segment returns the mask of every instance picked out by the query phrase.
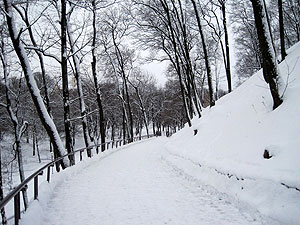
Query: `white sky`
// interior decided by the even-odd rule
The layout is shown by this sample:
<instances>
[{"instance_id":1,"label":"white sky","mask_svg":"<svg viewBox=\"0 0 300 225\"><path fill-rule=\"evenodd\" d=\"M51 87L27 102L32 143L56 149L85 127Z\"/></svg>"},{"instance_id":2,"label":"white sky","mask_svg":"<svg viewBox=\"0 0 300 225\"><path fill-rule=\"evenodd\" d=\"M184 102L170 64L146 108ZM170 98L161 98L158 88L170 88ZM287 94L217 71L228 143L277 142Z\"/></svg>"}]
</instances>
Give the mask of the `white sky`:
<instances>
[{"instance_id":1,"label":"white sky","mask_svg":"<svg viewBox=\"0 0 300 225\"><path fill-rule=\"evenodd\" d=\"M157 84L160 86L164 86L167 80L167 78L165 74L168 63L167 61L161 62L155 61L150 63L142 65L141 68L146 71L153 75L154 75L155 79L157 80Z\"/></svg>"}]
</instances>

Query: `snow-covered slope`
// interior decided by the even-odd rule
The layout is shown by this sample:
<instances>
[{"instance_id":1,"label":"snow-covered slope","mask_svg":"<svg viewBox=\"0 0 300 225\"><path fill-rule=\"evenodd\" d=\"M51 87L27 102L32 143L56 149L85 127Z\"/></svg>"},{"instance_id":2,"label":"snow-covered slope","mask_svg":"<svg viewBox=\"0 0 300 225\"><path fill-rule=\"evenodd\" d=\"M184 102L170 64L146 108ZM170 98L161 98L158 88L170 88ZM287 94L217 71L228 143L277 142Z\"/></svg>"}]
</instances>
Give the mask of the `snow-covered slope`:
<instances>
[{"instance_id":1,"label":"snow-covered slope","mask_svg":"<svg viewBox=\"0 0 300 225\"><path fill-rule=\"evenodd\" d=\"M300 224L300 99L300 42L289 49L287 58L279 66L282 78L287 84L284 94L284 103L273 112L271 95L267 85L264 81L261 70L255 74L246 82L230 94L226 95L217 102L215 107L205 109L202 118L193 120L193 124L191 128L186 127L169 139L167 146L172 156L169 160L178 165L182 165L181 169L202 179L207 184L239 201L245 202L262 213L288 224ZM269 151L272 157L266 160L263 156L265 150ZM194 129L198 129L198 133L194 136Z\"/></svg>"}]
</instances>

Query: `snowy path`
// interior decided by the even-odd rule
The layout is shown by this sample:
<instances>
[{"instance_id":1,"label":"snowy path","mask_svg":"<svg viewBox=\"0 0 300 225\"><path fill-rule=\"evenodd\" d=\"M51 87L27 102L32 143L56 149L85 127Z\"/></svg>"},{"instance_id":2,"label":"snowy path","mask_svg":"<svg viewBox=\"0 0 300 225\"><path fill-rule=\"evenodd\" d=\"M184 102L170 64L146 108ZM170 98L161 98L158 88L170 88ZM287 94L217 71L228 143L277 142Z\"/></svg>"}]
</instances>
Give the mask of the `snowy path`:
<instances>
[{"instance_id":1,"label":"snowy path","mask_svg":"<svg viewBox=\"0 0 300 225\"><path fill-rule=\"evenodd\" d=\"M242 211L229 202L219 198L175 170L164 160L165 151L163 147L164 137L134 144L99 160L91 163L74 177L67 177L56 189L44 210L45 216L43 224L51 224L55 225L96 224L114 225L121 224L139 225L144 224L178 224L182 225L209 224L265 224L265 222L255 220L249 212Z\"/></svg>"}]
</instances>

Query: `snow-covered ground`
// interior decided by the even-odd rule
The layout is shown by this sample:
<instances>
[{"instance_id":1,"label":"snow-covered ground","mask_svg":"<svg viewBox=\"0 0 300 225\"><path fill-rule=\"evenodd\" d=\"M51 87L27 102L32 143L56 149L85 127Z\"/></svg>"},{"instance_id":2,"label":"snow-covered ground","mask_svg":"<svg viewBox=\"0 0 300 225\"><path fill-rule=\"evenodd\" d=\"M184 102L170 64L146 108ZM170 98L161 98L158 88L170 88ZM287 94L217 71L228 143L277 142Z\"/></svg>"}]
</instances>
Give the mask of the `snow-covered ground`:
<instances>
[{"instance_id":1,"label":"snow-covered ground","mask_svg":"<svg viewBox=\"0 0 300 225\"><path fill-rule=\"evenodd\" d=\"M2 169L3 175L3 181L4 195L7 195L15 187L20 184L20 179L18 171L17 161L14 159L14 155L12 149L13 137L10 135L6 135L2 141L1 139L0 145L2 157L2 162L4 165ZM48 139L40 139L39 145L39 149L41 160L41 164L39 161L37 151L34 157L32 151L32 140L30 140L28 144L25 139L24 137L22 140L22 152L25 176L28 177L29 176L40 168L53 160L53 156L50 151L50 147ZM12 219L9 220L13 222L13 201L11 200L5 208L7 217ZM78 149L84 147L84 142L83 137L79 136L76 140L75 149ZM33 182L29 182L27 191L29 200L33 198ZM43 183L46 179L47 172L44 170L43 176L39 176L39 183ZM79 160L79 154L75 154L76 162L80 161ZM52 176L56 174L56 170L52 167ZM23 201L21 204L21 210L24 210ZM86 153L84 153L82 158L87 158Z\"/></svg>"},{"instance_id":2,"label":"snow-covered ground","mask_svg":"<svg viewBox=\"0 0 300 225\"><path fill-rule=\"evenodd\" d=\"M218 101L215 107L205 109L201 119L194 119L192 127L183 129L172 137L166 146L172 155L169 159L175 165L181 165L181 170L199 179L204 183L213 187L218 191L233 197L237 201L247 203L264 214L286 224L300 224L300 99L300 42L288 51L288 55L285 61L280 64L279 68L282 76L287 85L283 98L285 102L273 112L271 95L267 85L264 81L261 71L255 74L251 78L238 88ZM271 158L266 160L263 156L265 150L270 151ZM198 133L194 137L194 130L198 129Z\"/></svg>"},{"instance_id":3,"label":"snow-covered ground","mask_svg":"<svg viewBox=\"0 0 300 225\"><path fill-rule=\"evenodd\" d=\"M173 166L168 160L169 154L164 146L167 140L164 136L128 145L117 150L111 150L83 162L58 174L50 185L46 184L41 185L42 190L40 200L32 203L30 208L21 221L23 225L48 224L62 225L85 224L110 224L114 225L121 224L145 224L149 225L168 224L267 224L277 224L276 222L266 218L247 206L233 202L225 195L219 193Z\"/></svg>"},{"instance_id":4,"label":"snow-covered ground","mask_svg":"<svg viewBox=\"0 0 300 225\"><path fill-rule=\"evenodd\" d=\"M215 107L205 109L201 119L194 119L192 128L186 127L170 138L162 137L131 144L115 150L111 150L79 163L54 176L50 184L43 182L41 186L39 201L31 202L30 208L22 217L21 224L172 224L300 224L300 105L300 44L298 43L288 51L287 59L279 66L283 78L287 85L284 94L284 103L278 108L272 111L272 101L268 87L263 80L261 71L257 73L232 93L225 96L217 102ZM263 156L265 150L270 151L271 158L266 160ZM194 130L199 131L194 136Z\"/></svg>"}]
</instances>

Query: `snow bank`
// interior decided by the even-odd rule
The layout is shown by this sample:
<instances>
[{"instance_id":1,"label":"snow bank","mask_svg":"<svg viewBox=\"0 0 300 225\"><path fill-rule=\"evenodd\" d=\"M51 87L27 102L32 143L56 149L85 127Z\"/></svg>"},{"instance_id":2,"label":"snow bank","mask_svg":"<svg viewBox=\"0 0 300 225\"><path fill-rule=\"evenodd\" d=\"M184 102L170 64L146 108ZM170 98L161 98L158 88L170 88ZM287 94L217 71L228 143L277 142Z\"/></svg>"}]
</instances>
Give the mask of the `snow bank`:
<instances>
[{"instance_id":1,"label":"snow bank","mask_svg":"<svg viewBox=\"0 0 300 225\"><path fill-rule=\"evenodd\" d=\"M287 85L283 98L285 102L273 112L271 95L267 85L263 79L262 70L255 74L246 82L234 91L217 101L215 107L205 109L202 118L193 120L193 126L185 128L170 138L166 146L171 154L168 160L179 166L186 172L196 176L207 184L239 200L248 204L262 213L283 223L292 224L300 224L300 115L300 42L289 50L287 58L279 65L280 73ZM265 150L270 151L271 158L266 160L263 156ZM194 129L198 129L198 133L194 136Z\"/></svg>"}]
</instances>

